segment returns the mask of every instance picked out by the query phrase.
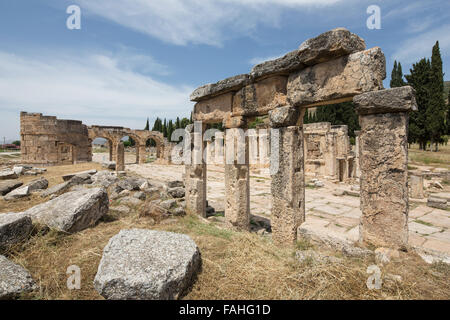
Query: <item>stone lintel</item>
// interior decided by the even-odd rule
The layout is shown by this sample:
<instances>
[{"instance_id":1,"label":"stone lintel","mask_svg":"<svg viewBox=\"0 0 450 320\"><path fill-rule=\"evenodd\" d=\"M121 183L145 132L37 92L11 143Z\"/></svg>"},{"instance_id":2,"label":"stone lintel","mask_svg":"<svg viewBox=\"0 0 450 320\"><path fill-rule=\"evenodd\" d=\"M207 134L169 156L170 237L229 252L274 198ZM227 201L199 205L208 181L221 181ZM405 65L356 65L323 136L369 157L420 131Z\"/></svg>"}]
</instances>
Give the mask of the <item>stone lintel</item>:
<instances>
[{"instance_id":1,"label":"stone lintel","mask_svg":"<svg viewBox=\"0 0 450 320\"><path fill-rule=\"evenodd\" d=\"M270 126L274 128L293 126L297 126L300 119L300 110L291 106L287 105L287 106L280 107L269 111Z\"/></svg>"},{"instance_id":2,"label":"stone lintel","mask_svg":"<svg viewBox=\"0 0 450 320\"><path fill-rule=\"evenodd\" d=\"M333 103L338 103L352 100L352 97L360 94L366 92L374 91L383 89L383 80L386 76L385 57L379 46L371 49L354 53L349 55L340 57L334 60L318 64L290 74L287 86L287 96L289 104L293 106L311 107Z\"/></svg>"},{"instance_id":3,"label":"stone lintel","mask_svg":"<svg viewBox=\"0 0 450 320\"><path fill-rule=\"evenodd\" d=\"M385 113L408 112L417 110L417 105L415 97L415 90L410 86L403 86L405 87L400 87L377 91L369 92L354 97L355 108L360 115L364 115L381 113Z\"/></svg>"},{"instance_id":4,"label":"stone lintel","mask_svg":"<svg viewBox=\"0 0 450 320\"><path fill-rule=\"evenodd\" d=\"M242 74L231 77L225 79L214 83L204 85L196 89L190 96L190 100L197 102L217 95L232 91L237 91L248 83L249 79L249 74Z\"/></svg>"},{"instance_id":5,"label":"stone lintel","mask_svg":"<svg viewBox=\"0 0 450 320\"><path fill-rule=\"evenodd\" d=\"M246 119L242 116L236 116L234 117L229 117L224 119L223 122L223 127L227 129L236 128L244 128L246 125Z\"/></svg>"},{"instance_id":6,"label":"stone lintel","mask_svg":"<svg viewBox=\"0 0 450 320\"><path fill-rule=\"evenodd\" d=\"M365 50L366 46L364 40L344 28L336 28L336 29L326 32L314 38L309 39L302 43L299 49L290 52L280 58L273 60L264 62L255 66L252 70L250 74L254 79L270 76L276 74L288 74L293 71L324 62L359 51Z\"/></svg>"}]
</instances>

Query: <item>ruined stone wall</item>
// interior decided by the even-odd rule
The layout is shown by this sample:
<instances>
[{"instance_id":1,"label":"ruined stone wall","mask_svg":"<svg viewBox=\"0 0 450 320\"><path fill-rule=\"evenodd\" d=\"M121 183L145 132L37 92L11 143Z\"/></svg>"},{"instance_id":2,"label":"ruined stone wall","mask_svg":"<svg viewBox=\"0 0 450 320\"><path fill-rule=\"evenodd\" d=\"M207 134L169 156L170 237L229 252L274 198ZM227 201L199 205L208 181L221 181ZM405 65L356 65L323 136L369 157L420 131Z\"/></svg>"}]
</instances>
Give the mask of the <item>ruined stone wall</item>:
<instances>
[{"instance_id":1,"label":"ruined stone wall","mask_svg":"<svg viewBox=\"0 0 450 320\"><path fill-rule=\"evenodd\" d=\"M362 213L360 233L361 242L398 248L407 246L407 222L408 210L407 187L407 157L406 140L408 112L415 109L414 92L410 87L384 91L382 81L386 78L385 57L380 48L366 49L364 40L345 29L337 28L303 42L298 49L288 53L283 57L256 65L249 74L242 74L199 87L191 95L191 100L196 102L192 119L206 123L222 122L227 131L224 138L228 141L241 129L245 130L255 117L269 115L270 127L278 129L277 138L270 143L279 149L271 149L272 201L272 237L277 244L293 244L297 238L297 228L305 219L305 200L304 167L309 165L308 158L312 160L313 169L343 180L356 171L361 177L361 207ZM350 145L346 127L326 125L324 132L308 132L302 122L305 111L309 108L353 100L360 115L361 132L357 146L360 168L355 163L355 157L350 150ZM249 228L249 177L248 137L240 151L246 156L243 163L227 163L225 173L226 221L234 227L245 230ZM190 195L187 204L187 211L205 216L206 188L206 164L201 162L186 166L186 194ZM201 145L195 154L203 150ZM227 155L231 152L226 145Z\"/></svg>"},{"instance_id":2,"label":"ruined stone wall","mask_svg":"<svg viewBox=\"0 0 450 320\"><path fill-rule=\"evenodd\" d=\"M326 121L319 123L304 124L304 136L305 174L312 176L320 176L344 181L354 176L354 169L353 164L355 161L355 156L351 149L348 133L348 127L345 125L332 125Z\"/></svg>"},{"instance_id":3,"label":"ruined stone wall","mask_svg":"<svg viewBox=\"0 0 450 320\"><path fill-rule=\"evenodd\" d=\"M45 164L49 165L54 164L68 164L91 161L91 145L89 141L87 128L81 121L69 120L60 120L53 116L44 116L40 113L33 113L21 112L20 116L21 136L21 146L22 160L24 163Z\"/></svg>"}]
</instances>

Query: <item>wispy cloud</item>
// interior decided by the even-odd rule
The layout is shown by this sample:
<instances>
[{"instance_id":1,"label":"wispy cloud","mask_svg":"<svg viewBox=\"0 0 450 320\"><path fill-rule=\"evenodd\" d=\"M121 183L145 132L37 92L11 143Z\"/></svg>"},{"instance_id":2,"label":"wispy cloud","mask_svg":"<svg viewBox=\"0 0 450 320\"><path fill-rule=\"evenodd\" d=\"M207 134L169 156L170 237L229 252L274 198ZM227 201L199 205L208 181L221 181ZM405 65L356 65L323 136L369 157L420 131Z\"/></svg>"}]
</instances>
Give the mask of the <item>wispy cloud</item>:
<instances>
[{"instance_id":1,"label":"wispy cloud","mask_svg":"<svg viewBox=\"0 0 450 320\"><path fill-rule=\"evenodd\" d=\"M436 41L439 41L442 57L448 57L450 50L450 24L448 24L440 27L420 34L409 38L398 45L398 49L393 54L391 59L399 61L403 63L411 63L419 60L424 57L431 57L432 48Z\"/></svg>"},{"instance_id":2,"label":"wispy cloud","mask_svg":"<svg viewBox=\"0 0 450 320\"><path fill-rule=\"evenodd\" d=\"M225 40L233 34L252 34L258 25L267 25L276 26L279 22L283 9L299 9L307 7L330 6L343 0L208 0L169 0L163 1L141 0L73 0L89 13L97 15L129 28L133 29L172 44L185 45L189 43L221 46Z\"/></svg>"},{"instance_id":3,"label":"wispy cloud","mask_svg":"<svg viewBox=\"0 0 450 320\"><path fill-rule=\"evenodd\" d=\"M20 111L40 112L61 117L82 120L89 124L105 124L126 126L136 128L144 127L147 116L153 118L160 116L166 117L189 116L192 106L188 96L194 88L187 86L175 86L161 82L135 71L140 62L155 61L150 56L127 56L127 60L109 53L94 53L79 55L58 54L41 58L13 54L0 51L0 108L2 116L0 120L0 135L10 136L12 128L18 133L18 116ZM160 65L155 62L158 70Z\"/></svg>"},{"instance_id":4,"label":"wispy cloud","mask_svg":"<svg viewBox=\"0 0 450 320\"><path fill-rule=\"evenodd\" d=\"M270 56L264 57L255 57L250 59L249 62L250 65L256 65L266 61L273 60L277 59L283 56L285 54L281 54L279 55Z\"/></svg>"}]
</instances>

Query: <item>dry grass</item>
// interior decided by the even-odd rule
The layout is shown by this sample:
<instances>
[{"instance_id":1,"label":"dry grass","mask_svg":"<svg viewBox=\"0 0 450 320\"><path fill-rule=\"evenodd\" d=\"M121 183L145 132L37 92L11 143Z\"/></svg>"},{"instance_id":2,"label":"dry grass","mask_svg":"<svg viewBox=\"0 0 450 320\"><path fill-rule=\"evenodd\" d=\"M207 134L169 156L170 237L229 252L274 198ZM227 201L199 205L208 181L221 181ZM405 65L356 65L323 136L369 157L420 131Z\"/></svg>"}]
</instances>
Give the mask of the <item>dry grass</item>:
<instances>
[{"instance_id":1,"label":"dry grass","mask_svg":"<svg viewBox=\"0 0 450 320\"><path fill-rule=\"evenodd\" d=\"M46 178L49 182L49 188L55 185L59 184L63 182L62 176L66 174L79 172L88 170L93 169L102 170L101 166L100 164L91 162L92 163L84 163L73 165L46 167L47 170L48 171L40 175L34 176L21 176L18 180L25 184L33 180L38 179L42 177ZM27 198L15 201L5 201L0 197L0 212L20 212L30 208L38 204L48 201L48 199L42 198L36 194L35 195L31 195Z\"/></svg>"},{"instance_id":2,"label":"dry grass","mask_svg":"<svg viewBox=\"0 0 450 320\"><path fill-rule=\"evenodd\" d=\"M150 217L141 216L141 208L134 208L130 214L111 213L94 227L72 235L51 231L45 234L39 232L23 244L6 253L9 258L28 269L39 286L39 290L23 296L24 299L103 299L93 288L93 282L104 247L110 239L122 229L141 228L163 230L182 233L190 235L198 245L202 255L203 267L197 281L185 298L190 299L450 299L450 266L445 264L428 265L414 254L404 254L401 260L381 269L384 277L389 273L402 276L403 281L399 283L384 279L382 289L373 291L367 289L366 282L369 275L366 272L368 266L374 264L373 259L351 259L342 256L338 253L319 248L315 249L340 258L342 263L314 264L311 260L300 264L295 258L295 250L303 250L313 248L311 244L306 241L299 242L297 248L281 248L274 246L270 239L246 232L237 232L226 229L219 223L215 223L193 216L165 220L156 225ZM80 290L68 290L66 284L67 279L66 270L70 265L78 265L81 269L82 282ZM83 165L49 168L46 177L54 184L62 182L60 177L65 173L87 170ZM14 211L20 204L10 202L6 208L4 203L0 212ZM30 206L34 200L24 201L23 207Z\"/></svg>"},{"instance_id":3,"label":"dry grass","mask_svg":"<svg viewBox=\"0 0 450 320\"><path fill-rule=\"evenodd\" d=\"M409 158L409 163L417 165L425 165L433 167L438 167L443 168L450 169L450 145L440 145L438 152L427 151L419 150L418 145L414 145L408 150Z\"/></svg>"}]
</instances>

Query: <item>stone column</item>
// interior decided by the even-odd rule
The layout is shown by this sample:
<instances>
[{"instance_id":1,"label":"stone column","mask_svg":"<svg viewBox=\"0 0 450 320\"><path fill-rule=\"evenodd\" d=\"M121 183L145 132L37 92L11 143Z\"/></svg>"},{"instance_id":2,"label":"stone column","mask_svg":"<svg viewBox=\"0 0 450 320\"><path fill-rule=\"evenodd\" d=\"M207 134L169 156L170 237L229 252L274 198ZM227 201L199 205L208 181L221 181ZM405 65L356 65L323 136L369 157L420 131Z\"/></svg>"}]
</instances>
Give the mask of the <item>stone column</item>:
<instances>
[{"instance_id":1,"label":"stone column","mask_svg":"<svg viewBox=\"0 0 450 320\"><path fill-rule=\"evenodd\" d=\"M423 179L423 175L419 173L415 173L417 174L412 174L411 173L410 178L411 198L419 199L423 199L424 197Z\"/></svg>"},{"instance_id":2,"label":"stone column","mask_svg":"<svg viewBox=\"0 0 450 320\"><path fill-rule=\"evenodd\" d=\"M408 145L407 141L409 112L417 109L414 91L410 86L371 92L354 97L354 101L359 117L361 129L359 150L361 174L360 178L361 206L362 216L360 222L360 241L380 247L389 247L399 249L406 248L408 244L408 213L409 209L408 198Z\"/></svg>"},{"instance_id":3,"label":"stone column","mask_svg":"<svg viewBox=\"0 0 450 320\"><path fill-rule=\"evenodd\" d=\"M107 142L108 143L109 155L109 161L114 161L112 160L116 157L112 156L114 155L114 150L115 146L113 144L109 139Z\"/></svg>"},{"instance_id":4,"label":"stone column","mask_svg":"<svg viewBox=\"0 0 450 320\"><path fill-rule=\"evenodd\" d=\"M354 131L355 135L355 159L354 163L355 169L355 177L358 178L360 177L360 165L359 154L360 136L360 131Z\"/></svg>"},{"instance_id":5,"label":"stone column","mask_svg":"<svg viewBox=\"0 0 450 320\"><path fill-rule=\"evenodd\" d=\"M142 144L137 147L139 151L139 162L140 164L144 164L146 160L147 156L146 151L146 143Z\"/></svg>"},{"instance_id":6,"label":"stone column","mask_svg":"<svg viewBox=\"0 0 450 320\"><path fill-rule=\"evenodd\" d=\"M269 164L269 157L268 153L269 147L269 139L268 130L266 129L259 129L259 157L259 161L261 165L265 165Z\"/></svg>"},{"instance_id":7,"label":"stone column","mask_svg":"<svg viewBox=\"0 0 450 320\"><path fill-rule=\"evenodd\" d=\"M215 142L214 151L214 163L218 165L224 164L224 132L219 131L215 133L215 137L214 144Z\"/></svg>"},{"instance_id":8,"label":"stone column","mask_svg":"<svg viewBox=\"0 0 450 320\"><path fill-rule=\"evenodd\" d=\"M279 131L278 152L280 156L276 157L271 153L271 168L272 180L271 186L272 200L272 214L271 221L273 241L279 245L293 245L297 239L297 229L305 220L305 192L304 169L304 148L303 129L301 125L303 111L302 113L296 108L289 106L285 106L273 110L269 112L270 122L271 127ZM272 162L277 158L279 162L277 171L272 169L276 164ZM275 140L271 143L277 143Z\"/></svg>"},{"instance_id":9,"label":"stone column","mask_svg":"<svg viewBox=\"0 0 450 320\"><path fill-rule=\"evenodd\" d=\"M191 145L191 141L194 145L194 148L189 152L185 149L184 151L190 159L190 163L186 163L185 168L186 209L189 214L196 214L206 218L207 176L207 169L206 164L203 160L203 152L205 145L203 141L203 134L205 130L205 125L202 125L201 122L195 122L194 126L190 126L187 128L186 133L190 137L185 141L187 142L186 146L187 148ZM194 127L194 132L191 132L193 128Z\"/></svg>"},{"instance_id":10,"label":"stone column","mask_svg":"<svg viewBox=\"0 0 450 320\"><path fill-rule=\"evenodd\" d=\"M119 142L117 145L116 152L116 171L124 171L125 169L125 155L124 146L123 142Z\"/></svg>"},{"instance_id":11,"label":"stone column","mask_svg":"<svg viewBox=\"0 0 450 320\"><path fill-rule=\"evenodd\" d=\"M241 117L235 117L225 121L224 126L226 129L225 140L225 203L225 217L228 225L239 230L250 230L250 192L249 151L248 138L243 129L246 125L245 120Z\"/></svg>"},{"instance_id":12,"label":"stone column","mask_svg":"<svg viewBox=\"0 0 450 320\"><path fill-rule=\"evenodd\" d=\"M135 146L136 160L136 164L139 164L140 162L140 152L139 145L136 141Z\"/></svg>"},{"instance_id":13,"label":"stone column","mask_svg":"<svg viewBox=\"0 0 450 320\"><path fill-rule=\"evenodd\" d=\"M258 138L257 131L254 129L248 129L247 132L249 148L249 164L254 165L258 164Z\"/></svg>"}]
</instances>

